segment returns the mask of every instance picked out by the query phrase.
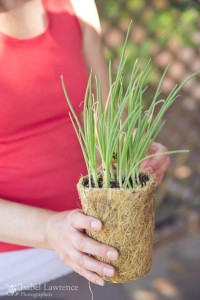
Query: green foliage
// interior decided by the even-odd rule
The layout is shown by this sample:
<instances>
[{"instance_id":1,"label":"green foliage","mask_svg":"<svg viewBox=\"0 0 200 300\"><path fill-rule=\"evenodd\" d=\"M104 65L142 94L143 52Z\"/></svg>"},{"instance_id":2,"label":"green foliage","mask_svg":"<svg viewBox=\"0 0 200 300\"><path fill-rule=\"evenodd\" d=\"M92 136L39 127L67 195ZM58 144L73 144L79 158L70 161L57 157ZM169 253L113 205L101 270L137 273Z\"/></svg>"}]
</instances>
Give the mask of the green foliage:
<instances>
[{"instance_id":1,"label":"green foliage","mask_svg":"<svg viewBox=\"0 0 200 300\"><path fill-rule=\"evenodd\" d=\"M115 28L125 28L124 23L129 23L131 19L133 20L132 33L133 38L128 41L127 47L127 53L129 53L127 64L127 72L131 71L132 64L137 58L145 63L150 59L154 57L155 67L150 79L153 84L159 79L160 71L156 66L156 56L155 48L160 50L168 48L171 42L175 40L179 43L180 47L185 45L197 48L199 47L198 40L195 39L195 34L199 33L200 5L198 10L195 6L195 1L184 0L178 1L159 1L129 0L118 1L108 0L95 1L96 2L105 31ZM118 57L122 49L120 43L119 45L106 50L106 56L108 61L110 60L114 61L115 57ZM134 38L134 33L138 27L142 28L145 34L143 38L138 40ZM127 82L125 79L125 87L127 87ZM107 42L109 45L109 37Z\"/></svg>"},{"instance_id":2,"label":"green foliage","mask_svg":"<svg viewBox=\"0 0 200 300\"><path fill-rule=\"evenodd\" d=\"M110 62L109 69L109 76L110 92L105 107L103 106L101 81L96 78L96 89L97 97L96 100L92 92L92 72L90 75L84 101L83 124L83 129L70 101L62 77L62 84L66 99L71 110L70 117L82 149L88 172L89 178L89 185L91 188L92 181L97 188L100 175L104 179L103 188L109 188L112 180L117 181L120 188L132 187L140 183L139 178L141 163L146 159L155 156L167 154L171 154L186 151L173 151L146 156L149 149L152 143L156 138L165 122L161 120L165 113L177 98L178 93L181 89L189 80L200 72L194 73L178 86L176 84L165 100L159 98L161 93L161 86L167 72L167 67L158 83L156 91L152 96L150 104L147 110L144 102L145 94L148 89L146 83L151 75L152 68L149 61L141 70L136 60L132 68L131 75L128 81L128 85L125 90L123 84L127 66L126 50L128 39L127 35L122 51L120 62L115 77L112 74L112 67ZM101 160L101 166L97 170L97 151L99 152ZM122 121L122 117L127 106L128 112L126 119ZM113 163L113 156L116 152L116 167ZM133 138L134 129L137 128L135 136ZM159 108L157 113L155 113L155 108Z\"/></svg>"},{"instance_id":3,"label":"green foliage","mask_svg":"<svg viewBox=\"0 0 200 300\"><path fill-rule=\"evenodd\" d=\"M191 7L196 8L199 12L200 10L199 1L197 0L171 0L171 5L182 11L184 11L191 8Z\"/></svg>"}]
</instances>

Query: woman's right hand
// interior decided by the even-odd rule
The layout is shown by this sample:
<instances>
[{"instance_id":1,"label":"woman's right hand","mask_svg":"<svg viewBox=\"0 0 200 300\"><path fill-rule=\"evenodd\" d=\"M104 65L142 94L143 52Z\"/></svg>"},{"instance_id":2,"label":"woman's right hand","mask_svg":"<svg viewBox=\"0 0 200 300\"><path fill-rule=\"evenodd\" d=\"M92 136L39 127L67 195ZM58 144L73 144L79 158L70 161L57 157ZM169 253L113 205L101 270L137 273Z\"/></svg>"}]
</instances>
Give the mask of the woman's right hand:
<instances>
[{"instance_id":1,"label":"woman's right hand","mask_svg":"<svg viewBox=\"0 0 200 300\"><path fill-rule=\"evenodd\" d=\"M70 211L60 212L56 212L50 216L47 222L45 238L49 247L57 252L62 261L82 276L93 283L98 284L103 286L105 282L97 275L113 276L115 271L114 267L108 264L101 262L90 256L88 254L96 255L105 258L112 260L118 259L118 251L112 247L96 241L88 237L85 232L85 229L96 231L102 230L102 223L98 219L85 215L81 209L76 209Z\"/></svg>"}]
</instances>

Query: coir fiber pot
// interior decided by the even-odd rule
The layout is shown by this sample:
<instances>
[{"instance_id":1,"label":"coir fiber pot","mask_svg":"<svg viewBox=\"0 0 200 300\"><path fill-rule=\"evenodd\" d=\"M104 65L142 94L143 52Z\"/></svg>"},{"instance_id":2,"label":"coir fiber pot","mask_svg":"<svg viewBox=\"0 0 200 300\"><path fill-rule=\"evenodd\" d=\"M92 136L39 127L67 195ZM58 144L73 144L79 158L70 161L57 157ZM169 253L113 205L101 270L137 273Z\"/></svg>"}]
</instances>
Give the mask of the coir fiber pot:
<instances>
[{"instance_id":1,"label":"coir fiber pot","mask_svg":"<svg viewBox=\"0 0 200 300\"><path fill-rule=\"evenodd\" d=\"M105 262L114 266L116 270L114 277L99 276L102 278L113 283L120 283L138 279L150 272L152 264L152 253L154 232L155 216L155 202L154 198L155 184L155 179L153 175L148 175L149 179L143 186L137 186L134 188L88 188L85 183L88 182L88 176L82 176L78 182L77 187L83 210L86 215L95 217L102 221L103 225L102 230L98 232L86 230L87 235L96 240L102 243L112 246L119 251L119 256L117 260L113 261L96 256L94 256L97 260Z\"/></svg>"}]
</instances>

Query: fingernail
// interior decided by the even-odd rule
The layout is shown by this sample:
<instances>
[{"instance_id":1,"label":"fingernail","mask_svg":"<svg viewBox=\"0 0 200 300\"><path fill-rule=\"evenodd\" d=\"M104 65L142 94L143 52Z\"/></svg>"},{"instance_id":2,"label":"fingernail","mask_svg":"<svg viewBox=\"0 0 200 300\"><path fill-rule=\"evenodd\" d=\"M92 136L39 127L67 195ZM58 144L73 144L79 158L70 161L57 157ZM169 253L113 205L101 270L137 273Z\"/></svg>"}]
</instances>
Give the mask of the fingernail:
<instances>
[{"instance_id":1,"label":"fingernail","mask_svg":"<svg viewBox=\"0 0 200 300\"><path fill-rule=\"evenodd\" d=\"M104 275L109 276L113 276L114 275L114 271L113 268L109 267L104 267L103 270Z\"/></svg>"},{"instance_id":2,"label":"fingernail","mask_svg":"<svg viewBox=\"0 0 200 300\"><path fill-rule=\"evenodd\" d=\"M117 258L118 257L118 253L114 251L109 251L108 250L107 255L108 258L113 260Z\"/></svg>"},{"instance_id":3,"label":"fingernail","mask_svg":"<svg viewBox=\"0 0 200 300\"><path fill-rule=\"evenodd\" d=\"M97 230L101 228L101 223L98 221L93 221L92 220L91 225L92 228Z\"/></svg>"},{"instance_id":4,"label":"fingernail","mask_svg":"<svg viewBox=\"0 0 200 300\"><path fill-rule=\"evenodd\" d=\"M149 167L145 169L144 172L147 173L152 174L153 172L153 168L151 167Z\"/></svg>"},{"instance_id":5,"label":"fingernail","mask_svg":"<svg viewBox=\"0 0 200 300\"><path fill-rule=\"evenodd\" d=\"M96 283L101 286L104 286L104 281L98 280L96 280Z\"/></svg>"}]
</instances>

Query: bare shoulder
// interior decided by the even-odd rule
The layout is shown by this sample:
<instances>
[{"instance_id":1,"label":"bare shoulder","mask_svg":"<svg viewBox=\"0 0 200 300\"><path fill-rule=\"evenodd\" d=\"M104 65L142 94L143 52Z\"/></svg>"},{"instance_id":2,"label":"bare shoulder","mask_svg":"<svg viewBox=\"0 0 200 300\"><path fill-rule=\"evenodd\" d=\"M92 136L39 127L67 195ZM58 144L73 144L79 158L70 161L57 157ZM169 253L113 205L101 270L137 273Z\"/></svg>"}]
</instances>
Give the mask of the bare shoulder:
<instances>
[{"instance_id":1,"label":"bare shoulder","mask_svg":"<svg viewBox=\"0 0 200 300\"><path fill-rule=\"evenodd\" d=\"M84 33L85 33L96 30L95 31L100 34L101 33L101 29L98 12L96 6L95 1L93 0L70 0L76 14L80 21L83 32Z\"/></svg>"},{"instance_id":2,"label":"bare shoulder","mask_svg":"<svg viewBox=\"0 0 200 300\"><path fill-rule=\"evenodd\" d=\"M95 0L70 0L76 14L79 19L82 28L83 36L83 52L88 69L93 71L93 77L97 76L102 79L102 92L104 104L106 102L109 90L109 82L107 66L104 56L102 39L100 22L98 12L95 4ZM95 93L95 87L94 90Z\"/></svg>"}]
</instances>

